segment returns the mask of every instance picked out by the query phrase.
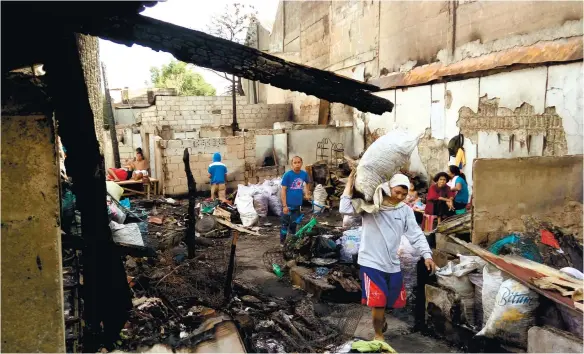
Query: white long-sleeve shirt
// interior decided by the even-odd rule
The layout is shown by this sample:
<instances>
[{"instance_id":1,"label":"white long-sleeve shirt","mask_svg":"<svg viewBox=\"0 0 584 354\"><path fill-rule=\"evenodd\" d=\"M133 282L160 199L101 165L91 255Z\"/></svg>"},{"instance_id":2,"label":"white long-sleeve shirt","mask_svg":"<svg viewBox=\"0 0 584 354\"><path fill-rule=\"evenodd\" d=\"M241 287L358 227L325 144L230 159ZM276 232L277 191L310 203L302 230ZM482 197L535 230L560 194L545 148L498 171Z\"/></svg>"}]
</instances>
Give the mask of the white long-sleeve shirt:
<instances>
[{"instance_id":1,"label":"white long-sleeve shirt","mask_svg":"<svg viewBox=\"0 0 584 354\"><path fill-rule=\"evenodd\" d=\"M388 211L380 211L376 213L362 213L362 233L358 257L358 263L362 266L373 268L388 273L395 273L401 271L398 251L402 235L405 235L411 245L419 251L425 259L432 258L432 253L426 238L416 221L413 210L403 203L402 206ZM351 198L347 196L341 196L339 211L343 214L355 214L355 210L351 202Z\"/></svg>"}]
</instances>

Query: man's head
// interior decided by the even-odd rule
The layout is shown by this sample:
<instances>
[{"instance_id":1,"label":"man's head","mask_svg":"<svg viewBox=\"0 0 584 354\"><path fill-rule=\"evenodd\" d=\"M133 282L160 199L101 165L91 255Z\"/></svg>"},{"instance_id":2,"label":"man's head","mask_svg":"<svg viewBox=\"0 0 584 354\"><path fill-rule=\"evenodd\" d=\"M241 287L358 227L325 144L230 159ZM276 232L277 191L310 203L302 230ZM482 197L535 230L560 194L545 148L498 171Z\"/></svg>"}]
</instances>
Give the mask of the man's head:
<instances>
[{"instance_id":1,"label":"man's head","mask_svg":"<svg viewBox=\"0 0 584 354\"><path fill-rule=\"evenodd\" d=\"M300 172L301 168L302 168L303 162L302 158L298 156L294 156L292 159L292 167L293 171L297 173Z\"/></svg>"},{"instance_id":2,"label":"man's head","mask_svg":"<svg viewBox=\"0 0 584 354\"><path fill-rule=\"evenodd\" d=\"M221 154L218 152L214 153L214 154L212 158L213 162L221 162Z\"/></svg>"},{"instance_id":3,"label":"man's head","mask_svg":"<svg viewBox=\"0 0 584 354\"><path fill-rule=\"evenodd\" d=\"M390 203L397 204L405 200L406 196L407 197L410 184L409 178L402 174L395 174L386 185L383 189L386 195L388 195Z\"/></svg>"},{"instance_id":4,"label":"man's head","mask_svg":"<svg viewBox=\"0 0 584 354\"><path fill-rule=\"evenodd\" d=\"M144 158L143 153L141 148L137 148L136 151L136 159L137 161L141 161L145 159Z\"/></svg>"}]
</instances>

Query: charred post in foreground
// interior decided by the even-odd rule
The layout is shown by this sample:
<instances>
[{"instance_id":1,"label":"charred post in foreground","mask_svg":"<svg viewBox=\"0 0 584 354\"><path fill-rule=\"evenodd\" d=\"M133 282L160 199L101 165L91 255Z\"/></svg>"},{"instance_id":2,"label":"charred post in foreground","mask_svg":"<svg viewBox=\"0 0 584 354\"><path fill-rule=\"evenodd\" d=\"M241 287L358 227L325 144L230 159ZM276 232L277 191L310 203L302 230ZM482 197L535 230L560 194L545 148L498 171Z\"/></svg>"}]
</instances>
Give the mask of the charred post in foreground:
<instances>
[{"instance_id":1,"label":"charred post in foreground","mask_svg":"<svg viewBox=\"0 0 584 354\"><path fill-rule=\"evenodd\" d=\"M73 32L62 31L55 34L52 51L45 64L49 90L54 103L55 116L59 124L59 133L68 151L68 173L72 177L76 192L78 208L82 217L81 227L84 245L84 269L83 273L84 283L84 352L96 352L102 346L113 350L113 344L119 337L120 332L129 317L129 312L132 307L130 291L121 257L116 256L115 247L109 226L106 203L106 188L103 162L95 132L93 114L90 105L88 92L83 73L75 36Z\"/></svg>"},{"instance_id":2,"label":"charred post in foreground","mask_svg":"<svg viewBox=\"0 0 584 354\"><path fill-rule=\"evenodd\" d=\"M191 259L195 257L196 244L195 235L195 227L196 219L194 210L196 201L196 183L190 168L189 153L188 148L185 148L183 156L183 160L185 168L185 172L187 177L188 195L189 202L188 207L188 215L187 228L185 232L185 242L187 245L188 258Z\"/></svg>"},{"instance_id":3,"label":"charred post in foreground","mask_svg":"<svg viewBox=\"0 0 584 354\"><path fill-rule=\"evenodd\" d=\"M224 288L224 292L225 302L227 303L231 296L232 288L232 284L234 269L236 249L238 239L239 235L239 231L235 230L231 230L232 236L232 241L228 267L227 271L225 284Z\"/></svg>"}]
</instances>

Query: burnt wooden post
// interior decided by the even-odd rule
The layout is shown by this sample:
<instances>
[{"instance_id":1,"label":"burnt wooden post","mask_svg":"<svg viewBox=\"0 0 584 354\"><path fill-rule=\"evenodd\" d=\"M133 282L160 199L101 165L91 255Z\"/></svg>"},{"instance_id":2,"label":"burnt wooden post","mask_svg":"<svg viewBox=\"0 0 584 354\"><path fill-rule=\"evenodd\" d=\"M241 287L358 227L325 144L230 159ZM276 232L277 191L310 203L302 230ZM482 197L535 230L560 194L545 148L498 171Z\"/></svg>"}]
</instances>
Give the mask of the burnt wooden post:
<instances>
[{"instance_id":1,"label":"burnt wooden post","mask_svg":"<svg viewBox=\"0 0 584 354\"><path fill-rule=\"evenodd\" d=\"M236 94L236 84L235 77L233 74L232 79L233 79L232 84L232 108L233 112L232 129L233 136L235 136L237 131L239 131L239 126L237 120L237 115Z\"/></svg>"},{"instance_id":2,"label":"burnt wooden post","mask_svg":"<svg viewBox=\"0 0 584 354\"><path fill-rule=\"evenodd\" d=\"M114 163L116 168L120 168L121 166L120 156L116 130L115 127L115 120L109 87L107 77L107 73L105 64L102 61L101 64L103 79L105 92L105 96L107 105L105 114L107 115L112 147L114 158Z\"/></svg>"},{"instance_id":3,"label":"burnt wooden post","mask_svg":"<svg viewBox=\"0 0 584 354\"><path fill-rule=\"evenodd\" d=\"M68 174L72 177L77 199L77 204L82 216L81 226L84 245L83 253L84 303L84 352L96 352L102 344L111 349L129 316L132 305L130 291L121 257L115 251L115 245L112 239L106 207L106 189L103 162L95 132L93 113L90 106L88 92L83 73L74 32L57 32L53 39L52 46L45 67L49 92L53 99L55 116L59 124L59 133L64 145L67 146Z\"/></svg>"},{"instance_id":4,"label":"burnt wooden post","mask_svg":"<svg viewBox=\"0 0 584 354\"><path fill-rule=\"evenodd\" d=\"M236 247L239 235L239 231L231 229L232 237L232 242L231 246L229 262L227 271L225 284L224 289L224 294L225 302L227 303L231 296L232 288L232 284L234 269L236 251Z\"/></svg>"},{"instance_id":5,"label":"burnt wooden post","mask_svg":"<svg viewBox=\"0 0 584 354\"><path fill-rule=\"evenodd\" d=\"M196 219L194 210L196 201L196 183L191 171L190 166L188 147L184 149L183 160L185 167L185 172L187 177L188 193L189 204L188 205L188 215L187 228L185 232L185 243L187 244L188 258L191 259L195 257L196 242L195 237L195 229Z\"/></svg>"}]
</instances>

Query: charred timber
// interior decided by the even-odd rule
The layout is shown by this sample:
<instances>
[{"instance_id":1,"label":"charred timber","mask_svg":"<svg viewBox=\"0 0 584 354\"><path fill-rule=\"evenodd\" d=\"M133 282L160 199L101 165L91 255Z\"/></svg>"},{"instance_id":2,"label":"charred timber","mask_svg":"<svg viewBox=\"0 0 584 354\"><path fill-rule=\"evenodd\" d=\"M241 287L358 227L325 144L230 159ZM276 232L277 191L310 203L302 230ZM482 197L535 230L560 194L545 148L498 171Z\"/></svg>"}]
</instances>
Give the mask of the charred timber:
<instances>
[{"instance_id":1,"label":"charred timber","mask_svg":"<svg viewBox=\"0 0 584 354\"><path fill-rule=\"evenodd\" d=\"M277 87L283 89L303 92L333 102L341 103L354 107L363 112L378 114L392 111L394 103L370 93L380 89L376 86L364 83L326 71L290 62L255 49L200 32L139 15L124 17L117 16L101 19L63 18L62 20L70 25L69 29L81 33L96 36L129 46L136 44L148 47L154 50L168 52L179 60Z\"/></svg>"}]
</instances>

